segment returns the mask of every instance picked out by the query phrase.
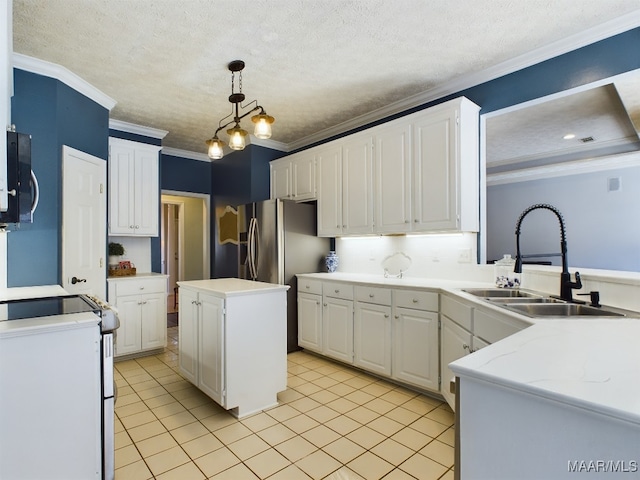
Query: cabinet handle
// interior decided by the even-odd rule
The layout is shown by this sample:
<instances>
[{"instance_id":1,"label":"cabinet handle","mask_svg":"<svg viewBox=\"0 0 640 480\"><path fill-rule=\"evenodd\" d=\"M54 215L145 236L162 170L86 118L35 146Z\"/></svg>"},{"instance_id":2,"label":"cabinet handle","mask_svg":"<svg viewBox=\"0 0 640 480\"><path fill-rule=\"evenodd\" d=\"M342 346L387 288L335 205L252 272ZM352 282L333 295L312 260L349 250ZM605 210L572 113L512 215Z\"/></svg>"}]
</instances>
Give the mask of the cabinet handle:
<instances>
[{"instance_id":1,"label":"cabinet handle","mask_svg":"<svg viewBox=\"0 0 640 480\"><path fill-rule=\"evenodd\" d=\"M465 344L463 344L463 349L466 350L470 351L470 349L469 345Z\"/></svg>"}]
</instances>

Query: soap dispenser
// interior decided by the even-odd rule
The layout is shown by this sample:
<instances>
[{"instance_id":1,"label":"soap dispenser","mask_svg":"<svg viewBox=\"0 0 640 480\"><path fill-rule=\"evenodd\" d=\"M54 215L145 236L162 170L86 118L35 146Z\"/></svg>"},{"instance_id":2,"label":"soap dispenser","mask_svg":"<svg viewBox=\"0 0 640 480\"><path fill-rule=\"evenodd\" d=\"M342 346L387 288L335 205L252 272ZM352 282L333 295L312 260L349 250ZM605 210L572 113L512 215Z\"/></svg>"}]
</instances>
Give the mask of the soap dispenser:
<instances>
[{"instance_id":1,"label":"soap dispenser","mask_svg":"<svg viewBox=\"0 0 640 480\"><path fill-rule=\"evenodd\" d=\"M520 288L520 274L514 272L515 264L515 259L512 258L510 254L504 254L502 259L495 262L495 278L496 286L502 288Z\"/></svg>"}]
</instances>

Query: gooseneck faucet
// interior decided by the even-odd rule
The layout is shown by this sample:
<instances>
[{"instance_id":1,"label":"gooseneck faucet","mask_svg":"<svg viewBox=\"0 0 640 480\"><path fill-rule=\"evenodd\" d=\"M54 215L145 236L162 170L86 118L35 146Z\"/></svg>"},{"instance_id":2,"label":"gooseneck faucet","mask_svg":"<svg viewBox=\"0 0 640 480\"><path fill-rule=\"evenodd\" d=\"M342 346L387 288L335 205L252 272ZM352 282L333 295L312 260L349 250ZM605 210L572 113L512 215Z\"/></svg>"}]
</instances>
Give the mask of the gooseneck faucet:
<instances>
[{"instance_id":1,"label":"gooseneck faucet","mask_svg":"<svg viewBox=\"0 0 640 480\"><path fill-rule=\"evenodd\" d=\"M516 257L514 273L522 273L522 258L524 258L562 256L562 267L560 289L560 298L566 301L573 302L572 290L582 288L582 285L579 272L575 273L575 282L571 282L571 275L568 270L567 255L567 246L564 220L561 214L557 208L548 204L536 204L529 207L522 212L516 224ZM560 245L561 249L561 253L546 253L522 255L520 249L520 231L522 221L532 210L543 209L549 210L557 216L560 225L561 241Z\"/></svg>"}]
</instances>

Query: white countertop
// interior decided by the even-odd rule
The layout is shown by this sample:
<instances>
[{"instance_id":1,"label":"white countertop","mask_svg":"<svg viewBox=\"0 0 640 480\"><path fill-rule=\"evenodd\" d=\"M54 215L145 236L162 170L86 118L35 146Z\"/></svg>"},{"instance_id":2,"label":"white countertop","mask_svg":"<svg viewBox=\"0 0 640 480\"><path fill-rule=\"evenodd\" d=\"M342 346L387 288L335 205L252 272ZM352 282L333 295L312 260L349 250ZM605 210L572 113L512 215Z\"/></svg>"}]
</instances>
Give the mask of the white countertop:
<instances>
[{"instance_id":1,"label":"white countertop","mask_svg":"<svg viewBox=\"0 0 640 480\"><path fill-rule=\"evenodd\" d=\"M155 277L165 278L169 275L153 272L144 272L142 273L136 273L135 275L121 276L111 276L107 278L107 281L134 280L137 279Z\"/></svg>"},{"instance_id":2,"label":"white countertop","mask_svg":"<svg viewBox=\"0 0 640 480\"><path fill-rule=\"evenodd\" d=\"M232 278L221 278L219 279L214 279L177 282L180 287L187 287L210 292L225 296L224 297L259 293L266 293L270 291L285 291L291 288L287 285L283 285Z\"/></svg>"},{"instance_id":3,"label":"white countertop","mask_svg":"<svg viewBox=\"0 0 640 480\"><path fill-rule=\"evenodd\" d=\"M424 279L407 277L400 279L374 275L336 273L306 274L297 276L329 281L343 281L391 287L426 288L457 296L461 299L529 323L530 327L451 363L450 367L458 376L475 378L579 407L627 421L640 424L640 318L625 318L587 317L565 319L557 318L533 318L504 309L462 290L466 288L495 288L494 284L454 280Z\"/></svg>"},{"instance_id":4,"label":"white countertop","mask_svg":"<svg viewBox=\"0 0 640 480\"><path fill-rule=\"evenodd\" d=\"M638 424L640 423L640 351L637 344L640 337L640 321L636 319L599 319L538 320L536 324L518 333L451 363L450 367L458 376L479 379L532 394L569 404Z\"/></svg>"},{"instance_id":5,"label":"white countertop","mask_svg":"<svg viewBox=\"0 0 640 480\"><path fill-rule=\"evenodd\" d=\"M81 312L83 313L63 314L31 318L26 318L0 322L0 337L7 337L37 334L53 331L65 330L95 326L99 325L100 319L96 314L90 312Z\"/></svg>"},{"instance_id":6,"label":"white countertop","mask_svg":"<svg viewBox=\"0 0 640 480\"><path fill-rule=\"evenodd\" d=\"M17 300L21 299L38 298L53 296L69 295L70 294L59 285L43 285L41 286L13 287L4 289L0 289L0 301Z\"/></svg>"}]
</instances>

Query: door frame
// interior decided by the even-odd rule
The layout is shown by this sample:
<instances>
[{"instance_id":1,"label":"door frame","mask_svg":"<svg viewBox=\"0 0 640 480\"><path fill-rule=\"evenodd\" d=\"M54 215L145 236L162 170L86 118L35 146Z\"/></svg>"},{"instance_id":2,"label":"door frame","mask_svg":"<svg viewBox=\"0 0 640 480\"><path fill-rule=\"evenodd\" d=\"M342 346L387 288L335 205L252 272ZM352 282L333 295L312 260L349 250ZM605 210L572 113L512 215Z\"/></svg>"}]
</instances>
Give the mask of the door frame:
<instances>
[{"instance_id":1,"label":"door frame","mask_svg":"<svg viewBox=\"0 0 640 480\"><path fill-rule=\"evenodd\" d=\"M203 270L203 277L206 279L210 278L211 245L210 241L211 235L210 217L211 207L211 198L209 194L161 189L161 196L164 195L202 199L204 204L203 219L203 236L202 240L203 244L203 259L204 263ZM182 270L184 264L182 260L184 255L183 247L184 241L184 219L180 214L179 223L179 245L180 265ZM162 204L166 203L173 204L183 204L179 202L165 202L161 201ZM180 272L183 276L184 271Z\"/></svg>"}]
</instances>

